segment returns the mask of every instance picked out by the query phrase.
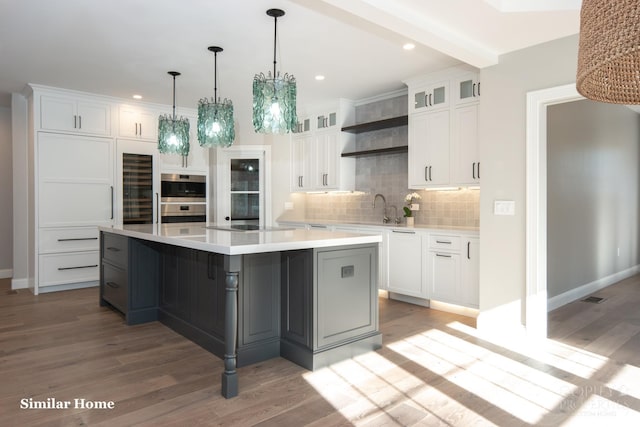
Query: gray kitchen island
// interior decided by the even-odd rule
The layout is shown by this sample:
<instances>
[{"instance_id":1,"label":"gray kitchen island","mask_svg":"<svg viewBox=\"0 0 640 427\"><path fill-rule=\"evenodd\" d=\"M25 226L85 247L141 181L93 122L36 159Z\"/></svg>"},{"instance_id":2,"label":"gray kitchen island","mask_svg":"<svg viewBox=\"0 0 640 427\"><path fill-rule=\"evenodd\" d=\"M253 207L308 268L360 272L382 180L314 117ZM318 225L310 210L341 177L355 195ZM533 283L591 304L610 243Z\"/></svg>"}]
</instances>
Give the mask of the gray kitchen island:
<instances>
[{"instance_id":1,"label":"gray kitchen island","mask_svg":"<svg viewBox=\"0 0 640 427\"><path fill-rule=\"evenodd\" d=\"M225 360L221 391L228 399L238 394L237 368L271 358L281 356L311 370L381 347L381 338L378 325L377 275L378 244L382 236L313 230L268 228L253 230L236 230L199 223L185 224L153 224L101 227L101 258L100 305L112 307L124 314L126 323L132 325L157 320Z\"/></svg>"}]
</instances>

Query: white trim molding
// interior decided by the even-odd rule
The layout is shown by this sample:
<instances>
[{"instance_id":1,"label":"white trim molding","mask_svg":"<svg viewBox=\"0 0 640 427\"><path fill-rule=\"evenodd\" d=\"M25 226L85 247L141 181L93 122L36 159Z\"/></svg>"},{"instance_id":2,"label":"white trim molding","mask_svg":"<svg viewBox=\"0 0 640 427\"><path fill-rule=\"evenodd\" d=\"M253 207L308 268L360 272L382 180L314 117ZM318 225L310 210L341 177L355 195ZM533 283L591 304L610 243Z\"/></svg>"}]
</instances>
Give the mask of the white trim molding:
<instances>
[{"instance_id":1,"label":"white trim molding","mask_svg":"<svg viewBox=\"0 0 640 427\"><path fill-rule=\"evenodd\" d=\"M570 84L527 93L526 118L526 287L525 320L527 335L534 338L546 338L547 334L547 184L547 106L584 99L576 90L575 83Z\"/></svg>"},{"instance_id":2,"label":"white trim molding","mask_svg":"<svg viewBox=\"0 0 640 427\"><path fill-rule=\"evenodd\" d=\"M0 279L8 278L12 278L13 274L13 270L11 269L0 269Z\"/></svg>"}]
</instances>

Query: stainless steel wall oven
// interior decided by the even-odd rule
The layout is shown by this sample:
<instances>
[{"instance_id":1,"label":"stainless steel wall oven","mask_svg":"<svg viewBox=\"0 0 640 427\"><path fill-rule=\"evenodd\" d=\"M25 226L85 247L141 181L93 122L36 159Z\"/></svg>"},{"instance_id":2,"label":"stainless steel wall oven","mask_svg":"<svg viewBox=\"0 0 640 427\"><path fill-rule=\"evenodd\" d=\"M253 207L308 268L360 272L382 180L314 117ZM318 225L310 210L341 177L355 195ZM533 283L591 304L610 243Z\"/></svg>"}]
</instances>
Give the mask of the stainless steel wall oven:
<instances>
[{"instance_id":1,"label":"stainless steel wall oven","mask_svg":"<svg viewBox=\"0 0 640 427\"><path fill-rule=\"evenodd\" d=\"M206 222L206 202L207 192L205 175L167 174L161 174L161 222L166 223L191 222Z\"/></svg>"}]
</instances>

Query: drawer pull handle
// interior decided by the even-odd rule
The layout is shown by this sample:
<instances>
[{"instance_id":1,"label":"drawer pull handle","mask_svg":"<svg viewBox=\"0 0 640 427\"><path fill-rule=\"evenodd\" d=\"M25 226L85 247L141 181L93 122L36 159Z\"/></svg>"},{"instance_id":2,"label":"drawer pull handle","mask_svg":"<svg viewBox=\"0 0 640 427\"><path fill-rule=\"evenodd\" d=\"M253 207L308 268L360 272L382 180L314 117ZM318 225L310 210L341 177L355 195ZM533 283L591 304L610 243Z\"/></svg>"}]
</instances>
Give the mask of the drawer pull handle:
<instances>
[{"instance_id":1,"label":"drawer pull handle","mask_svg":"<svg viewBox=\"0 0 640 427\"><path fill-rule=\"evenodd\" d=\"M67 238L57 239L58 242L77 241L83 241L94 240L98 240L98 237L88 237L86 238Z\"/></svg>"},{"instance_id":2,"label":"drawer pull handle","mask_svg":"<svg viewBox=\"0 0 640 427\"><path fill-rule=\"evenodd\" d=\"M396 230L392 230L393 233L408 234L416 234L416 232L414 231L406 231Z\"/></svg>"},{"instance_id":3,"label":"drawer pull handle","mask_svg":"<svg viewBox=\"0 0 640 427\"><path fill-rule=\"evenodd\" d=\"M106 285L112 288L119 288L119 285L118 284L114 282L109 281L105 283L107 284Z\"/></svg>"},{"instance_id":4,"label":"drawer pull handle","mask_svg":"<svg viewBox=\"0 0 640 427\"><path fill-rule=\"evenodd\" d=\"M110 251L117 252L121 251L120 250L119 248L115 247L107 247L106 249Z\"/></svg>"},{"instance_id":5,"label":"drawer pull handle","mask_svg":"<svg viewBox=\"0 0 640 427\"><path fill-rule=\"evenodd\" d=\"M439 254L437 252L436 256L439 257L451 258L453 256L449 255Z\"/></svg>"},{"instance_id":6,"label":"drawer pull handle","mask_svg":"<svg viewBox=\"0 0 640 427\"><path fill-rule=\"evenodd\" d=\"M441 244L450 244L453 242L449 241L444 241L436 240L436 243Z\"/></svg>"},{"instance_id":7,"label":"drawer pull handle","mask_svg":"<svg viewBox=\"0 0 640 427\"><path fill-rule=\"evenodd\" d=\"M59 267L58 269L59 271L70 270L78 269L95 268L99 266L96 264L94 265L77 266L71 267Z\"/></svg>"}]
</instances>

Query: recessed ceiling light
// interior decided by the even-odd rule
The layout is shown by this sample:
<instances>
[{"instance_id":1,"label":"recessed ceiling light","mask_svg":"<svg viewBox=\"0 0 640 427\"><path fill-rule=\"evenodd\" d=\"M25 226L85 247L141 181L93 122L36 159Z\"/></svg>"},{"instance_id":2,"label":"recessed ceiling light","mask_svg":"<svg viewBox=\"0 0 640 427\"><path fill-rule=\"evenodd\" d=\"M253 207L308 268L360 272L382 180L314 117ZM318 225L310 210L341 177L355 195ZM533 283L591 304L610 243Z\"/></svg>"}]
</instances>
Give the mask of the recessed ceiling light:
<instances>
[{"instance_id":1,"label":"recessed ceiling light","mask_svg":"<svg viewBox=\"0 0 640 427\"><path fill-rule=\"evenodd\" d=\"M325 79L325 76L323 75L316 75L315 78L317 81L321 81Z\"/></svg>"},{"instance_id":2,"label":"recessed ceiling light","mask_svg":"<svg viewBox=\"0 0 640 427\"><path fill-rule=\"evenodd\" d=\"M406 50L413 50L415 48L415 44L411 43L407 43L403 45L403 49Z\"/></svg>"},{"instance_id":3,"label":"recessed ceiling light","mask_svg":"<svg viewBox=\"0 0 640 427\"><path fill-rule=\"evenodd\" d=\"M133 99L140 100L143 98L142 95L134 94L132 97Z\"/></svg>"}]
</instances>

